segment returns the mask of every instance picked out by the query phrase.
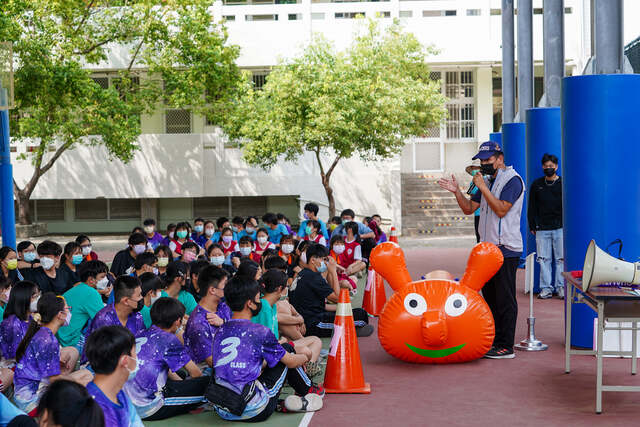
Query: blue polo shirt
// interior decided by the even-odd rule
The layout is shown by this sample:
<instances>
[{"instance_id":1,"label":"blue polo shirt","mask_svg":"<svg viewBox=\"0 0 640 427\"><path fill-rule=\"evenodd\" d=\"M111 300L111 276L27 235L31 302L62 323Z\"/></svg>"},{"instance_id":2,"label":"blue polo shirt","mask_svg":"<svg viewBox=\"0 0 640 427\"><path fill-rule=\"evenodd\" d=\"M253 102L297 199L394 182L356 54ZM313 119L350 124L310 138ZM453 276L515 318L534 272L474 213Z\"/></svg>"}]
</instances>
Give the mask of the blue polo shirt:
<instances>
[{"instance_id":1,"label":"blue polo shirt","mask_svg":"<svg viewBox=\"0 0 640 427\"><path fill-rule=\"evenodd\" d=\"M285 225L281 224L278 224L276 228L272 230L270 226L267 230L269 235L269 241L277 245L280 244L281 237L285 235L289 235L289 233Z\"/></svg>"}]
</instances>

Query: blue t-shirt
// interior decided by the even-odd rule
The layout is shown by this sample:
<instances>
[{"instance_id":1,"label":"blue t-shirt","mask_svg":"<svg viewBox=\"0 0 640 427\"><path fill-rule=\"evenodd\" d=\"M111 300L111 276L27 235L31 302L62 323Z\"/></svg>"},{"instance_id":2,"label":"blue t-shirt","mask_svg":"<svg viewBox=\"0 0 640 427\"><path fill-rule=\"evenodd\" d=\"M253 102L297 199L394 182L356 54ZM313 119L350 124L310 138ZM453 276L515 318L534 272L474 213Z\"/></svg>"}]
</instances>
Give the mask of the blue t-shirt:
<instances>
[{"instance_id":1,"label":"blue t-shirt","mask_svg":"<svg viewBox=\"0 0 640 427\"><path fill-rule=\"evenodd\" d=\"M246 229L238 233L238 239L235 241L239 241L239 239L245 236L247 236L251 237L252 240L255 241L257 236L257 230L255 230L251 233L247 233Z\"/></svg>"},{"instance_id":2,"label":"blue t-shirt","mask_svg":"<svg viewBox=\"0 0 640 427\"><path fill-rule=\"evenodd\" d=\"M280 243L281 237L285 235L289 235L289 233L285 225L279 223L275 229L271 229L271 227L268 227L269 241L277 245L281 244Z\"/></svg>"},{"instance_id":3,"label":"blue t-shirt","mask_svg":"<svg viewBox=\"0 0 640 427\"><path fill-rule=\"evenodd\" d=\"M355 222L358 226L358 235L368 234L373 232L369 227L364 224L360 222ZM344 227L344 224L339 224L333 232L332 235L334 235L338 234L344 236L346 236L346 231Z\"/></svg>"},{"instance_id":4,"label":"blue t-shirt","mask_svg":"<svg viewBox=\"0 0 640 427\"><path fill-rule=\"evenodd\" d=\"M112 427L144 427L140 418L133 404L121 389L117 395L118 404L111 401L93 381L86 386L88 392L99 405L102 409L104 414L105 426Z\"/></svg>"},{"instance_id":5,"label":"blue t-shirt","mask_svg":"<svg viewBox=\"0 0 640 427\"><path fill-rule=\"evenodd\" d=\"M306 236L306 229L307 223L311 220L306 220L302 221L299 228L298 235L301 239L302 238ZM317 219L320 225L321 233L327 241L328 243L329 239L329 234L327 230L326 225L324 222L319 219Z\"/></svg>"}]
</instances>

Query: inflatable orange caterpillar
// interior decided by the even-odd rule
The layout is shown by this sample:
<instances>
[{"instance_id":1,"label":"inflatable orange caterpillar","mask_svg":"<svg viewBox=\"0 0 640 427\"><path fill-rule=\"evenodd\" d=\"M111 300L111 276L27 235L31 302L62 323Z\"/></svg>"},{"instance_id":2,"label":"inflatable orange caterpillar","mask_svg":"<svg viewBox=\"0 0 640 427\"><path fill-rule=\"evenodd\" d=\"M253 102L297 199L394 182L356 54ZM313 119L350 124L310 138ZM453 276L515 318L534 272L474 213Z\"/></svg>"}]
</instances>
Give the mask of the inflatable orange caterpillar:
<instances>
[{"instance_id":1,"label":"inflatable orange caterpillar","mask_svg":"<svg viewBox=\"0 0 640 427\"><path fill-rule=\"evenodd\" d=\"M485 242L477 244L471 252L464 275L459 283L452 280L436 278L413 282L407 270L403 251L396 243L386 242L375 247L370 258L372 267L389 283L395 293L386 303L379 318L378 334L381 345L391 355L407 362L433 364L465 362L481 358L491 347L495 333L494 322L491 311L479 292L484 285L499 269L504 261L498 246Z\"/></svg>"}]
</instances>

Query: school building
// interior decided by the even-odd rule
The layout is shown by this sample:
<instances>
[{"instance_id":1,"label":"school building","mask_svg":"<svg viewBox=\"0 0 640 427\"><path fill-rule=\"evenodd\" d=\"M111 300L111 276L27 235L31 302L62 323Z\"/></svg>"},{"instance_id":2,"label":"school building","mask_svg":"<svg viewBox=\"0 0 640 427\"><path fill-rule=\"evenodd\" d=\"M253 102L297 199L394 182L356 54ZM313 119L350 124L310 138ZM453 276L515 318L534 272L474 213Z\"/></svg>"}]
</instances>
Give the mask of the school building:
<instances>
[{"instance_id":1,"label":"school building","mask_svg":"<svg viewBox=\"0 0 640 427\"><path fill-rule=\"evenodd\" d=\"M432 79L440 81L443 93L448 97L446 121L422 137L409 140L400 156L384 162L365 163L356 158L343 160L332 177L338 211L348 206L361 216L377 213L406 234L451 234L472 232L472 218L465 218L432 183L441 173L455 173L465 180L464 171L479 144L501 127L501 0L403 0L348 2L324 0L230 0L215 2L212 12L226 19L231 43L241 46L240 67L252 71L254 83L259 87L268 79L269 70L282 58L294 56L314 32L321 32L340 49L348 46L358 23L357 16L377 17L387 23L396 18L425 45L434 45L440 53L429 58ZM188 110L159 109L154 115L142 117L143 134L139 138L140 149L129 164L109 160L105 149L80 147L63 154L53 168L42 178L33 194L32 221L48 223L49 233L105 232L127 232L147 217L157 218L160 227L179 220L203 217L262 215L265 211L282 212L297 224L306 201L316 201L321 207L320 218L327 218L327 200L313 156L307 155L295 162L282 162L269 171L248 167L243 161L240 150L227 144L219 130ZM589 56L589 0L565 0L566 74L579 74ZM534 46L536 103L542 95L542 0L534 1ZM112 85L118 70L128 65L126 49L115 48L107 62L93 69L95 80L104 87ZM19 184L32 175L30 162L16 159L18 155L29 150L28 145L15 145L13 156L14 174Z\"/></svg>"}]
</instances>

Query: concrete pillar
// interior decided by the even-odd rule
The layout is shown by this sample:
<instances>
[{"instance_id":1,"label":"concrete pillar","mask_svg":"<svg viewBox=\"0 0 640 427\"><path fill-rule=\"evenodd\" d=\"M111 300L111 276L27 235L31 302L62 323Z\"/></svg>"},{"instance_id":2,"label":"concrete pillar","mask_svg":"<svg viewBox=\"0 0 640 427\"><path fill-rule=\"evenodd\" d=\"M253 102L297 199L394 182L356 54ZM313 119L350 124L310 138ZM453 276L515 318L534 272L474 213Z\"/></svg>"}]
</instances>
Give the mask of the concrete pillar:
<instances>
[{"instance_id":1,"label":"concrete pillar","mask_svg":"<svg viewBox=\"0 0 640 427\"><path fill-rule=\"evenodd\" d=\"M502 0L502 97L503 101L502 116L502 123L508 123L513 122L515 115L515 86L514 29L514 9L513 0Z\"/></svg>"},{"instance_id":2,"label":"concrete pillar","mask_svg":"<svg viewBox=\"0 0 640 427\"><path fill-rule=\"evenodd\" d=\"M561 102L561 83L565 73L564 56L564 0L544 0L543 18L544 72L544 91L546 99L546 107L553 107L560 106Z\"/></svg>"},{"instance_id":3,"label":"concrete pillar","mask_svg":"<svg viewBox=\"0 0 640 427\"><path fill-rule=\"evenodd\" d=\"M517 54L518 62L518 122L525 122L525 116L526 110L533 107L534 84L533 73L533 40L532 23L533 15L532 0L518 0Z\"/></svg>"}]
</instances>

